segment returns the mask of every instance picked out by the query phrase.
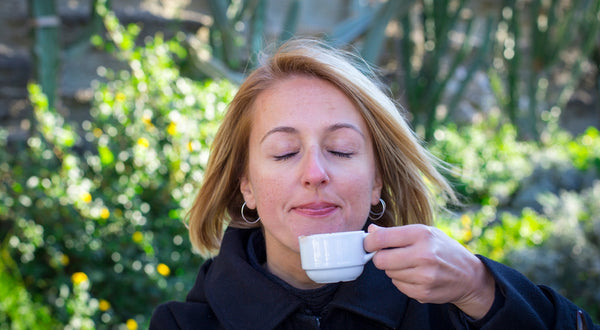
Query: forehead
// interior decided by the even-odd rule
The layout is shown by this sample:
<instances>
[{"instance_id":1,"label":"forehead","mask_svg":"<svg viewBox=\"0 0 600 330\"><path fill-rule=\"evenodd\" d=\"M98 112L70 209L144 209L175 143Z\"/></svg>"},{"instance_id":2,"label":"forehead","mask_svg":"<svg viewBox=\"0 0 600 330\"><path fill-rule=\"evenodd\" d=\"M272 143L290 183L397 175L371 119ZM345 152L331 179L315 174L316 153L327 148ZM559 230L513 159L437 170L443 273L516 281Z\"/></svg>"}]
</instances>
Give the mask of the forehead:
<instances>
[{"instance_id":1,"label":"forehead","mask_svg":"<svg viewBox=\"0 0 600 330\"><path fill-rule=\"evenodd\" d=\"M258 95L253 105L253 131L260 128L263 123L272 125L279 124L294 125L342 122L351 122L366 130L366 125L359 110L352 100L337 87L331 83L322 79L308 76L292 76L292 77L279 81Z\"/></svg>"}]
</instances>

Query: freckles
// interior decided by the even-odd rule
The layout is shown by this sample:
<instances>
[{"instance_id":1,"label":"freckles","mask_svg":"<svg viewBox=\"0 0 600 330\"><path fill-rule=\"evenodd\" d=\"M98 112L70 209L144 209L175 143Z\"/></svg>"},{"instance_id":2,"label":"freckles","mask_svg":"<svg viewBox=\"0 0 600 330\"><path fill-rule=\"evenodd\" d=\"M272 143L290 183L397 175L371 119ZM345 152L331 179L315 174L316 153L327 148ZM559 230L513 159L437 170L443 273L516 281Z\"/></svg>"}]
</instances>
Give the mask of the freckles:
<instances>
[{"instance_id":1,"label":"freckles","mask_svg":"<svg viewBox=\"0 0 600 330\"><path fill-rule=\"evenodd\" d=\"M350 169L343 171L343 175L339 177L339 181L340 185L347 187L347 189L354 191L359 191L366 188L368 186L374 184L375 180L374 175L370 171L363 169L357 168L359 169Z\"/></svg>"},{"instance_id":2,"label":"freckles","mask_svg":"<svg viewBox=\"0 0 600 330\"><path fill-rule=\"evenodd\" d=\"M272 209L274 204L278 199L282 197L282 192L276 180L270 179L271 180L265 179L260 180L259 188L260 187L257 195L260 200L261 204L270 209Z\"/></svg>"}]
</instances>

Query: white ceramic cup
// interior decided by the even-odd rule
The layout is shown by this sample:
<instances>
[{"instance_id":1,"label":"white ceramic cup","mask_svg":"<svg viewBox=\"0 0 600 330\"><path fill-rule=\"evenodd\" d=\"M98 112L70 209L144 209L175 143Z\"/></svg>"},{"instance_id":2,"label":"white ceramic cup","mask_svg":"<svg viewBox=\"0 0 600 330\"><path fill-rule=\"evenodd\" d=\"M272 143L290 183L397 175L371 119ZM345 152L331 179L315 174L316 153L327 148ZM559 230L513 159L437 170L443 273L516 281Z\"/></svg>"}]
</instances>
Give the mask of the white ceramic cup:
<instances>
[{"instance_id":1,"label":"white ceramic cup","mask_svg":"<svg viewBox=\"0 0 600 330\"><path fill-rule=\"evenodd\" d=\"M315 282L320 283L330 283L355 280L362 273L364 266L373 256L374 252L368 253L364 250L363 243L364 239L368 234L363 231L353 231L349 232L342 232L312 235L299 237L299 241L302 267L306 272L309 278Z\"/></svg>"}]
</instances>

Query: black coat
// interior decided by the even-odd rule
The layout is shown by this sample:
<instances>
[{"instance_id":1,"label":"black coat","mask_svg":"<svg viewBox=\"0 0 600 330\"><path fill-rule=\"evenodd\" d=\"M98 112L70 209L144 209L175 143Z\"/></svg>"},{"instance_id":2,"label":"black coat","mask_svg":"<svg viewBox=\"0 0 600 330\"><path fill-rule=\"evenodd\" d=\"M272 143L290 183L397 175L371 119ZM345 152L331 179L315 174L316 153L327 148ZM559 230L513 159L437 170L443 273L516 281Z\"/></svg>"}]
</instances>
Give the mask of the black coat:
<instances>
[{"instance_id":1,"label":"black coat","mask_svg":"<svg viewBox=\"0 0 600 330\"><path fill-rule=\"evenodd\" d=\"M249 264L246 249L249 236L253 230L229 229L225 234L219 256L203 263L194 286L187 296L186 302L168 302L157 307L152 317L149 329L365 329L576 329L578 307L548 287L536 286L515 270L485 258L480 257L495 278L500 294L496 298L494 310L478 322L473 322L452 304L422 304L400 292L386 275L369 261L363 273L356 281L342 283L321 317L316 317L305 311L301 300L254 268ZM589 329L600 329L593 326L588 315L584 313Z\"/></svg>"}]
</instances>

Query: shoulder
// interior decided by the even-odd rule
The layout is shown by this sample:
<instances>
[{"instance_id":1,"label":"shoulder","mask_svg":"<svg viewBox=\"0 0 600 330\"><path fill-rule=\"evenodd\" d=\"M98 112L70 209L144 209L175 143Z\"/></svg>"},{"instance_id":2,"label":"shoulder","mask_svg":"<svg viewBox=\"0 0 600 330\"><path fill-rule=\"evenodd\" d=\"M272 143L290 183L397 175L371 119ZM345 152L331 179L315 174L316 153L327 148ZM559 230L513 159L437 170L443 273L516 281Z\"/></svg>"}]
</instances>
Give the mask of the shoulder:
<instances>
[{"instance_id":1,"label":"shoulder","mask_svg":"<svg viewBox=\"0 0 600 330\"><path fill-rule=\"evenodd\" d=\"M177 302L173 301L159 305L154 311L150 323L149 329L190 329L194 328L211 329L219 329L221 328L209 305L202 302Z\"/></svg>"},{"instance_id":2,"label":"shoulder","mask_svg":"<svg viewBox=\"0 0 600 330\"><path fill-rule=\"evenodd\" d=\"M152 315L150 323L150 329L190 329L199 327L203 329L219 329L219 323L214 315L210 306L205 298L204 285L206 274L214 260L210 259L205 261L201 267L192 290L188 294L185 302L175 301L166 302L156 307Z\"/></svg>"}]
</instances>

